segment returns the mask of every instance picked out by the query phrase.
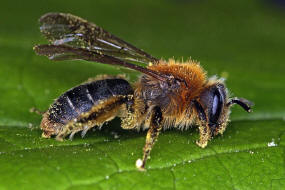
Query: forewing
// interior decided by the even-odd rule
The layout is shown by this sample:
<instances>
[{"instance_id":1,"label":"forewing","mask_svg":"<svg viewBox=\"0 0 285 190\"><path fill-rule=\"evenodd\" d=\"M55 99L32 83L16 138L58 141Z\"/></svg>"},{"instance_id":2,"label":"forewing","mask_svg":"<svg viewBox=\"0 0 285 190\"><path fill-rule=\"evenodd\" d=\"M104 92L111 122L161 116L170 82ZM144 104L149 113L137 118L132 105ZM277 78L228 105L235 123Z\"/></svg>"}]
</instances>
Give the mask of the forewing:
<instances>
[{"instance_id":1,"label":"forewing","mask_svg":"<svg viewBox=\"0 0 285 190\"><path fill-rule=\"evenodd\" d=\"M90 50L96 52L100 54L108 55L122 60L141 63L155 63L160 61L145 52L122 40L106 31L100 27L81 18L70 14L60 13L49 13L44 15L40 19L41 26L40 29L47 39L54 45L63 45Z\"/></svg>"},{"instance_id":2,"label":"forewing","mask_svg":"<svg viewBox=\"0 0 285 190\"><path fill-rule=\"evenodd\" d=\"M76 48L64 45L54 45L52 44L48 45L44 44L46 45L39 45L34 47L34 49L37 54L46 56L53 60L74 60L76 59L89 61L94 62L98 62L111 65L120 66L141 72L162 81L166 81L167 79L166 77L160 74L153 70L137 65L129 63L114 57L96 52L97 51L88 50L84 48Z\"/></svg>"}]
</instances>

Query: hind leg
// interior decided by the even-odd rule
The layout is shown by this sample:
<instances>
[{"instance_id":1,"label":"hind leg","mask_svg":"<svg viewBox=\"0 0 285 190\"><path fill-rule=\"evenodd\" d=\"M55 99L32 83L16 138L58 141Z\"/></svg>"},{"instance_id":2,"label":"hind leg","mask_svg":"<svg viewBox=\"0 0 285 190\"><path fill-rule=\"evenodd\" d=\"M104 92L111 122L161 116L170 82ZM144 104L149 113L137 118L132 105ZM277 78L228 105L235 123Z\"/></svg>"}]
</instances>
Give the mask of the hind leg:
<instances>
[{"instance_id":1,"label":"hind leg","mask_svg":"<svg viewBox=\"0 0 285 190\"><path fill-rule=\"evenodd\" d=\"M81 114L78 118L71 121L62 127L56 137L56 140L62 141L65 137L69 135L71 141L73 137L77 132L82 131L81 135L84 137L87 131L92 128L96 126L101 126L106 122L111 120L116 117L121 110L124 102L125 97L123 96L116 96L118 97L113 97L106 100L97 105L93 106L89 111Z\"/></svg>"}]
</instances>

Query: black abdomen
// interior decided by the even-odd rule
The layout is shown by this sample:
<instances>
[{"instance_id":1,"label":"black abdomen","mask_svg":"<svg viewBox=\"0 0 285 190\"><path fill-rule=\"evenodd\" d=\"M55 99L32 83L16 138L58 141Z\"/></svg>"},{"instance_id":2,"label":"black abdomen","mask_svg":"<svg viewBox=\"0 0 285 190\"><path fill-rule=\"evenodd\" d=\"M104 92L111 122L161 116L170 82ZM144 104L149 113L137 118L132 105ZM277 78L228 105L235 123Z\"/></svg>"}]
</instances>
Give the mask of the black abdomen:
<instances>
[{"instance_id":1,"label":"black abdomen","mask_svg":"<svg viewBox=\"0 0 285 190\"><path fill-rule=\"evenodd\" d=\"M128 95L133 94L133 89L127 81L123 79L103 79L105 80L100 80L80 85L71 89L63 94L56 100L54 104L52 104L48 111L49 115L49 120L56 123L60 123L65 124L71 120L77 118L81 113L89 111L93 107L91 106L97 105L100 101L104 100L113 96L122 95Z\"/></svg>"}]
</instances>

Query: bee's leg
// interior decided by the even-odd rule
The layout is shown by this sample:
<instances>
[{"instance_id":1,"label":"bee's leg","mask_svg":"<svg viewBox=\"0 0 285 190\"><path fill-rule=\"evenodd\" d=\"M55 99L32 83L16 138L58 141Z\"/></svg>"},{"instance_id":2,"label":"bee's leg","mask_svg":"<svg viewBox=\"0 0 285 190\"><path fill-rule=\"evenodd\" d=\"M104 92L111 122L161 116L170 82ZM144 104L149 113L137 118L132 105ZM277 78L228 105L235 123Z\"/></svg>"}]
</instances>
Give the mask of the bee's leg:
<instances>
[{"instance_id":1,"label":"bee's leg","mask_svg":"<svg viewBox=\"0 0 285 190\"><path fill-rule=\"evenodd\" d=\"M203 125L199 126L200 137L199 141L196 142L196 144L202 148L205 148L207 146L208 142L211 138L211 133L210 128L206 125Z\"/></svg>"},{"instance_id":2,"label":"bee's leg","mask_svg":"<svg viewBox=\"0 0 285 190\"><path fill-rule=\"evenodd\" d=\"M145 120L147 112L147 110L144 110L144 112L141 112L141 109L138 109L138 107L144 107L146 103L142 102L136 102L135 104L132 96L130 96L128 101L126 104L125 108L122 110L120 115L119 116L121 119L121 127L124 129L132 129L139 128ZM133 107L135 107L134 105L136 104L136 108Z\"/></svg>"},{"instance_id":3,"label":"bee's leg","mask_svg":"<svg viewBox=\"0 0 285 190\"><path fill-rule=\"evenodd\" d=\"M162 120L163 118L162 113L160 108L156 106L156 107L153 108L150 123L150 127L148 130L146 138L146 142L143 151L143 160L139 159L136 161L136 165L139 170L144 170L146 162L150 154L150 152L154 144L155 143L162 128Z\"/></svg>"},{"instance_id":4,"label":"bee's leg","mask_svg":"<svg viewBox=\"0 0 285 190\"><path fill-rule=\"evenodd\" d=\"M206 147L208 142L211 138L211 131L209 126L208 125L207 118L204 110L201 105L198 101L194 101L194 105L198 114L200 120L199 127L200 137L199 141L196 142L196 144L202 148L204 148Z\"/></svg>"},{"instance_id":5,"label":"bee's leg","mask_svg":"<svg viewBox=\"0 0 285 190\"><path fill-rule=\"evenodd\" d=\"M56 140L62 141L66 136L70 135L70 137L71 141L74 135L74 134L80 131L82 131L82 132L81 136L84 137L87 131L92 128L96 126L101 126L106 122L111 120L117 116L122 106L125 102L126 101L126 97L122 96L117 96L119 97L114 96L114 97L107 99L99 104L94 106L87 112L82 113L78 118L71 121L62 127L56 137Z\"/></svg>"},{"instance_id":6,"label":"bee's leg","mask_svg":"<svg viewBox=\"0 0 285 190\"><path fill-rule=\"evenodd\" d=\"M89 126L85 123L75 122L71 122L63 126L59 133L57 134L56 139L56 140L61 141L67 136L69 135L69 139L72 140L73 140L74 135L78 132L84 130L84 128L88 127L89 128L91 128L95 126L96 125L95 123L93 124L89 123Z\"/></svg>"}]
</instances>

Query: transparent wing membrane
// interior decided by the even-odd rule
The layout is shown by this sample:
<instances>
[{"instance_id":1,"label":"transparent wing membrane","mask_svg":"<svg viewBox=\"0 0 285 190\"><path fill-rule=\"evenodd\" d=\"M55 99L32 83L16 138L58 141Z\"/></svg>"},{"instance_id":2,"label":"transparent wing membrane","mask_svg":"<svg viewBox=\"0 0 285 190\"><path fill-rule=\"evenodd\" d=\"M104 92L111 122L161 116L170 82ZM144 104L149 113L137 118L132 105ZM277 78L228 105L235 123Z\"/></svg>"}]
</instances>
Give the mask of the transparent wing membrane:
<instances>
[{"instance_id":1,"label":"transparent wing membrane","mask_svg":"<svg viewBox=\"0 0 285 190\"><path fill-rule=\"evenodd\" d=\"M65 45L55 45L51 44L49 45L39 45L34 47L34 49L37 54L46 56L53 60L76 60L76 59L89 61L94 62L98 62L111 65L120 66L134 70L135 70L153 77L159 80L163 81L167 80L167 77L160 74L155 71L148 69L144 67L126 62L117 58L94 51L85 49L86 48L76 48Z\"/></svg>"},{"instance_id":2,"label":"transparent wing membrane","mask_svg":"<svg viewBox=\"0 0 285 190\"><path fill-rule=\"evenodd\" d=\"M97 53L111 56L122 60L140 63L145 63L145 64L158 62L159 60L153 57L145 52L122 40L117 37L106 31L100 27L81 18L70 14L58 13L50 13L43 15L40 19L41 26L40 29L44 36L49 40L51 44L56 45L63 45L70 46L76 48L80 48L93 51ZM58 57L55 59L63 59Z\"/></svg>"}]
</instances>

